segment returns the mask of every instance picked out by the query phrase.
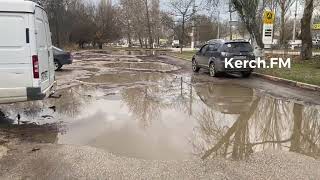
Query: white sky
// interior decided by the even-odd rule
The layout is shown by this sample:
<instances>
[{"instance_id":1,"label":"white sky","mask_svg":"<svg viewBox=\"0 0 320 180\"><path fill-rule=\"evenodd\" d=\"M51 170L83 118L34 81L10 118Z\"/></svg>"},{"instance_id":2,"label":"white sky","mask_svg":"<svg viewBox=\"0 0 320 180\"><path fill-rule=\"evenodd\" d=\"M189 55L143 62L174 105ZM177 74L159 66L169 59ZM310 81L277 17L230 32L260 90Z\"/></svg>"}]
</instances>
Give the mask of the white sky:
<instances>
[{"instance_id":1,"label":"white sky","mask_svg":"<svg viewBox=\"0 0 320 180\"><path fill-rule=\"evenodd\" d=\"M223 0L222 3L225 7L224 8L220 8L220 18L223 20L228 20L229 18L228 7L227 2L228 4L228 0ZM170 11L170 9L169 4L170 0L160 0L161 8L165 11ZM301 4L298 4L298 18L301 18L303 10L303 4L299 3ZM288 16L293 18L294 17L295 7L295 3L291 8L289 12L288 11ZM196 0L197 4L203 3L207 1L205 0ZM86 1L91 1L96 3L102 0L88 0ZM117 3L119 1L117 0L113 0L113 3ZM201 12L201 9L199 13L206 13L204 11L204 10Z\"/></svg>"}]
</instances>

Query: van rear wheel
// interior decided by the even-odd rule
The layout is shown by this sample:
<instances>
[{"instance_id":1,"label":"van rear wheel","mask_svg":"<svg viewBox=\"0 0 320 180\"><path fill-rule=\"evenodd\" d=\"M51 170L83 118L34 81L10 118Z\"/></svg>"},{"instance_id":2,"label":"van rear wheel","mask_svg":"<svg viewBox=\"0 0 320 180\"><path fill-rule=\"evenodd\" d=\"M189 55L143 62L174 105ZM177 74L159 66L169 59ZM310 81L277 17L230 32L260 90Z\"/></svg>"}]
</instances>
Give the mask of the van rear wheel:
<instances>
[{"instance_id":1,"label":"van rear wheel","mask_svg":"<svg viewBox=\"0 0 320 180\"><path fill-rule=\"evenodd\" d=\"M58 61L54 61L55 69L55 71L57 71L61 69L62 67L62 66Z\"/></svg>"}]
</instances>

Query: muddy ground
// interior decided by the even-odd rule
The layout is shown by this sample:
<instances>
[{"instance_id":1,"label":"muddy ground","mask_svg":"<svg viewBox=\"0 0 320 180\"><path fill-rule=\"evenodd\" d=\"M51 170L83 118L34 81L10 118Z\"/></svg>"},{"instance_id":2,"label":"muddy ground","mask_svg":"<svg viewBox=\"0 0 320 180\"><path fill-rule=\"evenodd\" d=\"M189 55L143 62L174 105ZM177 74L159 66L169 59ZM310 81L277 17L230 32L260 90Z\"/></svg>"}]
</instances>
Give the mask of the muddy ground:
<instances>
[{"instance_id":1,"label":"muddy ground","mask_svg":"<svg viewBox=\"0 0 320 180\"><path fill-rule=\"evenodd\" d=\"M166 56L164 52L135 52L121 51L112 52L106 51L83 51L74 53L75 60L73 65L66 66L56 74L59 86L57 94L53 97L42 101L9 104L0 106L0 179L77 179L81 178L94 179L149 179L153 178L166 179L271 179L320 179L320 96L319 92L307 91L253 77L245 80L234 75L212 79L204 69L198 75L191 72L191 63Z\"/></svg>"}]
</instances>

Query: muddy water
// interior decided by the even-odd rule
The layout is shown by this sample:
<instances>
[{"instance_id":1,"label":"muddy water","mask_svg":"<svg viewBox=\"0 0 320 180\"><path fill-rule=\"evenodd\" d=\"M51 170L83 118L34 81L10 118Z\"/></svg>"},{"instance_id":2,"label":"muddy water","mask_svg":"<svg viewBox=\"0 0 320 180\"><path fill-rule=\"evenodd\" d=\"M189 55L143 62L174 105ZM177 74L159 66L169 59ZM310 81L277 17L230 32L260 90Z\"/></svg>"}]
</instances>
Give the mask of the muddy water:
<instances>
[{"instance_id":1,"label":"muddy water","mask_svg":"<svg viewBox=\"0 0 320 180\"><path fill-rule=\"evenodd\" d=\"M112 68L129 70L146 71L155 71L166 72L175 71L179 69L177 66L175 66L168 64L157 62L134 62L136 63L128 62L124 62L118 63L120 62L116 62L114 63L109 63L105 64L105 67Z\"/></svg>"},{"instance_id":2,"label":"muddy water","mask_svg":"<svg viewBox=\"0 0 320 180\"><path fill-rule=\"evenodd\" d=\"M131 55L138 56L145 55L149 56L154 55L162 55L166 54L167 51L148 50L115 50L111 51L105 50L101 50L103 51L93 51L96 53L105 54L122 55Z\"/></svg>"},{"instance_id":3,"label":"muddy water","mask_svg":"<svg viewBox=\"0 0 320 180\"><path fill-rule=\"evenodd\" d=\"M60 92L61 98L42 101L22 103L1 106L1 128L7 129L6 123L19 127L17 115L20 115L19 124L34 124L38 128L44 126L47 130L48 124L57 124L58 131L37 131L35 135L30 133L26 136L35 136L42 142L65 144L86 145L104 149L118 155L146 159L159 159L163 160L176 159L186 159L194 157L200 157L204 155L230 158L239 160L248 157L251 153L268 149L278 149L286 151L291 151L315 157L320 157L320 107L316 105L308 105L298 104L293 101L274 97L254 89L233 85L198 83L185 76L182 83L180 78L170 75L148 77L145 73L131 79L127 82L138 80L145 83L139 86L131 86L123 88L116 87L107 89L96 86L78 86ZM100 82L107 81L116 84L127 80L106 76L92 77L92 81ZM28 127L18 130L28 131ZM120 73L119 78L124 78ZM30 131L35 130L34 126Z\"/></svg>"},{"instance_id":4,"label":"muddy water","mask_svg":"<svg viewBox=\"0 0 320 180\"><path fill-rule=\"evenodd\" d=\"M200 81L201 78L187 74L181 74L153 72L143 72L144 69L172 70L177 67L161 63L144 62L136 57L128 57L105 53L99 52L87 52L77 57L83 60L92 58L109 59L114 62L104 65L114 70L105 71L101 65L92 67L94 74L85 78L73 77L81 82L81 85L59 91L60 97L39 101L0 105L0 134L14 138L34 142L83 145L101 148L118 155L143 159L178 160L198 157L223 157L238 160L246 159L251 153L271 149L295 152L314 157L320 158L320 106L272 96L256 89L230 84L214 84L210 82ZM118 62L120 58L133 59L139 59L136 64L128 61L120 67ZM77 64L82 67L81 63L88 62L84 61ZM61 78L70 72L65 72Z\"/></svg>"}]
</instances>

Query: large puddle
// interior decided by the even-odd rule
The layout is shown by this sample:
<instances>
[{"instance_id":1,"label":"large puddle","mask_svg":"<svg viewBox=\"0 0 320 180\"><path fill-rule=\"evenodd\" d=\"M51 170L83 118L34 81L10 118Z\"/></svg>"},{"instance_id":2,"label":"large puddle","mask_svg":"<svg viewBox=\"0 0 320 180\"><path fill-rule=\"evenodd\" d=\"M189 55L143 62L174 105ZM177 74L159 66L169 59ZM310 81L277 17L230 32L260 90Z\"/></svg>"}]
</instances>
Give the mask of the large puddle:
<instances>
[{"instance_id":1,"label":"large puddle","mask_svg":"<svg viewBox=\"0 0 320 180\"><path fill-rule=\"evenodd\" d=\"M112 62L114 63L109 63L105 64L105 67L125 70L145 71L160 72L166 72L175 71L181 69L176 66L164 63L158 62Z\"/></svg>"},{"instance_id":2,"label":"large puddle","mask_svg":"<svg viewBox=\"0 0 320 180\"><path fill-rule=\"evenodd\" d=\"M294 101L277 98L254 89L233 85L198 83L190 78L184 77L183 81L171 75L149 73L125 74L115 75L103 75L90 79L90 82L103 83L115 83L154 82L152 83L145 83L139 86L131 86L123 88L115 87L107 89L97 86L78 86L59 92L63 97L43 101L20 103L9 105L1 105L0 126L3 131L15 129L19 137L32 136L37 138L27 138L27 140L36 140L41 142L65 144L84 145L100 148L121 156L149 159L171 160L207 156L231 158L237 160L244 159L252 153L268 149L274 149L295 152L314 157L320 157L320 105L305 105Z\"/></svg>"}]
</instances>

